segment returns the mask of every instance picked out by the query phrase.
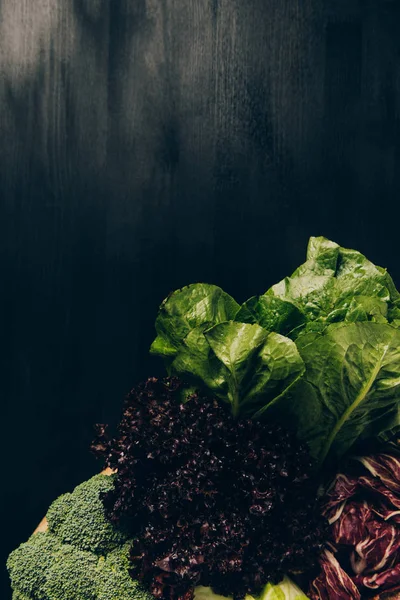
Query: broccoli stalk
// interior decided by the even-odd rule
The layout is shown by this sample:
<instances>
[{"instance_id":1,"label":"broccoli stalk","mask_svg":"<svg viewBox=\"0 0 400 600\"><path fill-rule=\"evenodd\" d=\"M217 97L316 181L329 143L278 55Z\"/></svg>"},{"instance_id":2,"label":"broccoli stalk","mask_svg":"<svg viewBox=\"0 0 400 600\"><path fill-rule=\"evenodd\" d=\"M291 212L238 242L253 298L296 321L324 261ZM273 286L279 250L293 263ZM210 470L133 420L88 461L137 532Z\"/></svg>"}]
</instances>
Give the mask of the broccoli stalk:
<instances>
[{"instance_id":1,"label":"broccoli stalk","mask_svg":"<svg viewBox=\"0 0 400 600\"><path fill-rule=\"evenodd\" d=\"M106 519L100 494L111 490L114 485L114 476L97 475L80 485L71 493L62 495L51 505L46 516L49 528L44 532L35 533L10 555L7 563L13 590L13 600L150 600L151 596L129 575L129 554L132 544L125 533L114 526Z\"/></svg>"}]
</instances>

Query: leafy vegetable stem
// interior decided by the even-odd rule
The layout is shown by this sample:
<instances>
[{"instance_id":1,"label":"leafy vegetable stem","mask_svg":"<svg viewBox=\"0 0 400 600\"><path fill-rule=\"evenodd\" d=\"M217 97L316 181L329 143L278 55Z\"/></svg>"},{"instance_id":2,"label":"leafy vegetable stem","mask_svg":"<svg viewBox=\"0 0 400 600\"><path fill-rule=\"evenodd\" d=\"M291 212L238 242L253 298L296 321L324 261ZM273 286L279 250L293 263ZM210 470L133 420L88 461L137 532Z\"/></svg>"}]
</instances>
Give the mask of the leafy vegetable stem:
<instances>
[{"instance_id":1,"label":"leafy vegetable stem","mask_svg":"<svg viewBox=\"0 0 400 600\"><path fill-rule=\"evenodd\" d=\"M234 391L232 394L232 413L234 417L237 417L239 413L240 406L239 395L237 391Z\"/></svg>"},{"instance_id":2,"label":"leafy vegetable stem","mask_svg":"<svg viewBox=\"0 0 400 600\"><path fill-rule=\"evenodd\" d=\"M293 382L289 384L287 388L285 389L278 395L268 404L267 404L260 409L254 414L252 418L256 420L260 418L265 412L271 409L274 405L278 404L281 399L286 396L289 390L295 386L295 385L298 381L300 377L299 375Z\"/></svg>"},{"instance_id":3,"label":"leafy vegetable stem","mask_svg":"<svg viewBox=\"0 0 400 600\"><path fill-rule=\"evenodd\" d=\"M323 463L330 449L332 444L341 428L348 420L350 416L358 406L362 403L369 392L382 366L383 360L390 346L386 345L380 359L376 364L369 378L361 389L355 400L346 410L336 424L322 450L320 458L320 463Z\"/></svg>"},{"instance_id":4,"label":"leafy vegetable stem","mask_svg":"<svg viewBox=\"0 0 400 600\"><path fill-rule=\"evenodd\" d=\"M236 374L234 369L231 370L232 382L231 390L232 400L232 413L235 418L239 415L240 408L239 385ZM231 366L235 362L232 356L231 348L230 347L229 356L229 362Z\"/></svg>"}]
</instances>

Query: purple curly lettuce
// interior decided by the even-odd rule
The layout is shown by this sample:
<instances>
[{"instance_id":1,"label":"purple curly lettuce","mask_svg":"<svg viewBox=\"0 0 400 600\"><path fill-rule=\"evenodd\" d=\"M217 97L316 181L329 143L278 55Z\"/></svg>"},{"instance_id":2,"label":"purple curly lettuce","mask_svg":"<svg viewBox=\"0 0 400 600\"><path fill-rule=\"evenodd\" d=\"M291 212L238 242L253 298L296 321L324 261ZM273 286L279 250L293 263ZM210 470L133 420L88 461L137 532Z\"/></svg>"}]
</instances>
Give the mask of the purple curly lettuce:
<instances>
[{"instance_id":1,"label":"purple curly lettuce","mask_svg":"<svg viewBox=\"0 0 400 600\"><path fill-rule=\"evenodd\" d=\"M106 459L106 464L117 471L115 489L102 497L107 513L112 522L125 526L137 540L131 552L132 576L140 579L156 598L189 599L196 585L210 586L218 593L241 599L247 593L256 594L269 581L279 581L285 573L306 570L314 566L323 547L326 534L326 522L319 512L316 497L316 483L311 479L312 465L307 449L298 442L294 435L280 428L249 420L235 420L225 406L209 398L195 394L185 403L181 402L182 383L174 378L159 380L153 378L133 390L127 398L117 437L109 441L102 426L93 445L94 452Z\"/></svg>"},{"instance_id":2,"label":"purple curly lettuce","mask_svg":"<svg viewBox=\"0 0 400 600\"><path fill-rule=\"evenodd\" d=\"M358 466L352 469L351 475L339 473L327 494L324 512L331 527L330 534L331 560L321 559L321 573L313 583L311 596L313 600L324 600L331 597L340 600L355 600L372 596L379 592L394 592L400 589L400 456L394 453L383 453L371 456L357 458ZM342 586L344 576L348 585L349 579L354 587L351 593ZM336 588L335 595L329 596L332 590Z\"/></svg>"}]
</instances>

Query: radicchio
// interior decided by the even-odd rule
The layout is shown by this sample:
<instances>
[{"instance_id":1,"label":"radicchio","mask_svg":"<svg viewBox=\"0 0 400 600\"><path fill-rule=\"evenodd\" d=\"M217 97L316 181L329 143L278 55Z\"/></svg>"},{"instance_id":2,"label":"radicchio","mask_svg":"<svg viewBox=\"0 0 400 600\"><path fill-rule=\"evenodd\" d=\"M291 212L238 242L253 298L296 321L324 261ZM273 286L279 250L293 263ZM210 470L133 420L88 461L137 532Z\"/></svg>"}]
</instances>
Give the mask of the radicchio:
<instances>
[{"instance_id":1,"label":"radicchio","mask_svg":"<svg viewBox=\"0 0 400 600\"><path fill-rule=\"evenodd\" d=\"M359 591L349 575L343 570L334 555L329 550L325 550L320 560L321 568L321 572L318 578L314 580L310 594L312 600L360 600L361 596Z\"/></svg>"},{"instance_id":2,"label":"radicchio","mask_svg":"<svg viewBox=\"0 0 400 600\"><path fill-rule=\"evenodd\" d=\"M331 526L329 548L320 558L320 573L311 585L310 594L312 600L357 600L374 596L378 592L394 592L400 589L400 456L395 452L356 458L356 468L351 470L351 474L343 473L338 474L327 492L323 511Z\"/></svg>"}]
</instances>

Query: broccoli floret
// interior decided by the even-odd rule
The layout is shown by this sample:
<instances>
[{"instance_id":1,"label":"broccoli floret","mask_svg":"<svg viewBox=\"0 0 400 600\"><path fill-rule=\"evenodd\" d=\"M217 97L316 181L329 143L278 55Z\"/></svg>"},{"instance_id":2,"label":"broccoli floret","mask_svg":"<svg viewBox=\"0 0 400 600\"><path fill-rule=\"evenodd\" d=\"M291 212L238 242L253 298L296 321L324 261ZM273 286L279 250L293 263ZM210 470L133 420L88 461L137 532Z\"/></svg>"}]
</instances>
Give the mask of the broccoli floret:
<instances>
[{"instance_id":1,"label":"broccoli floret","mask_svg":"<svg viewBox=\"0 0 400 600\"><path fill-rule=\"evenodd\" d=\"M73 493L65 493L56 499L50 506L46 515L46 520L47 518L49 528L53 533L57 533L67 517L74 503Z\"/></svg>"},{"instance_id":2,"label":"broccoli floret","mask_svg":"<svg viewBox=\"0 0 400 600\"><path fill-rule=\"evenodd\" d=\"M144 590L138 582L133 580L129 575L128 569L130 567L128 558L131 545L132 544L128 543L108 554L102 567L101 579L101 583L98 590L97 600L120 600L133 598L143 600L151 600L152 596Z\"/></svg>"},{"instance_id":3,"label":"broccoli floret","mask_svg":"<svg viewBox=\"0 0 400 600\"><path fill-rule=\"evenodd\" d=\"M130 578L128 557L132 542L126 535L106 520L102 503L99 497L99 492L111 490L114 483L113 477L99 475L80 485L70 494L65 494L52 504L47 515L49 526L47 531L33 534L28 540L10 554L7 564L13 589L13 600L151 600L151 596L136 582Z\"/></svg>"},{"instance_id":4,"label":"broccoli floret","mask_svg":"<svg viewBox=\"0 0 400 600\"><path fill-rule=\"evenodd\" d=\"M31 597L26 595L23 593L16 590L15 590L12 595L12 600L31 600Z\"/></svg>"},{"instance_id":5,"label":"broccoli floret","mask_svg":"<svg viewBox=\"0 0 400 600\"><path fill-rule=\"evenodd\" d=\"M46 573L46 581L43 587L45 600L95 600L97 596L98 577L97 566L99 561L98 556L89 552L79 550L70 545L64 544L53 559Z\"/></svg>"},{"instance_id":6,"label":"broccoli floret","mask_svg":"<svg viewBox=\"0 0 400 600\"><path fill-rule=\"evenodd\" d=\"M128 536L117 529L106 519L102 502L100 498L100 493L110 491L114 485L114 476L97 475L79 486L70 494L66 494L57 499L51 506L47 514L47 518L50 530L62 541L73 545L80 549L98 553L108 552L124 543Z\"/></svg>"},{"instance_id":7,"label":"broccoli floret","mask_svg":"<svg viewBox=\"0 0 400 600\"><path fill-rule=\"evenodd\" d=\"M44 590L47 574L49 564L61 549L61 542L55 537L46 533L38 533L31 536L28 541L24 543L11 553L7 562L7 567L9 571L13 589L19 594L41 598L45 597Z\"/></svg>"}]
</instances>

